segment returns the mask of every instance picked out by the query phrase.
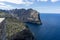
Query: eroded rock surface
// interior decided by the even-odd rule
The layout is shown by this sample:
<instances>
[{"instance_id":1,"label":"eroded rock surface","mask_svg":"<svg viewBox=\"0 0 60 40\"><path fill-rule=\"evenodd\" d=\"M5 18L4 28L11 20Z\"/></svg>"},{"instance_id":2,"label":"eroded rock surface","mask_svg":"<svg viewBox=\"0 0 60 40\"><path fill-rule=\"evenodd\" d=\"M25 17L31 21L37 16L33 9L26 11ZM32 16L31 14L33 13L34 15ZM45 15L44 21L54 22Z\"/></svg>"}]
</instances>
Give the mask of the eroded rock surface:
<instances>
[{"instance_id":1,"label":"eroded rock surface","mask_svg":"<svg viewBox=\"0 0 60 40\"><path fill-rule=\"evenodd\" d=\"M28 22L32 23L41 24L41 20L40 17L39 12L35 11L37 10L30 9L24 10L26 9L16 9L11 12L12 14L12 16L16 17L16 18L21 20L23 22Z\"/></svg>"}]
</instances>

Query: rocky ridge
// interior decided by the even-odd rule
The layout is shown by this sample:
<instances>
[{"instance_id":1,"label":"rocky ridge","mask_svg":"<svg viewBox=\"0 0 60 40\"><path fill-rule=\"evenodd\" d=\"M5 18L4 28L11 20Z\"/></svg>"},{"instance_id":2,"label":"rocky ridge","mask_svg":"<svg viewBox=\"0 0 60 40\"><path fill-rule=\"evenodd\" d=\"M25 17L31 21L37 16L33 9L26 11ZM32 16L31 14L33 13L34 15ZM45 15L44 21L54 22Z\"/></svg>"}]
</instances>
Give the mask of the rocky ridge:
<instances>
[{"instance_id":1,"label":"rocky ridge","mask_svg":"<svg viewBox=\"0 0 60 40\"><path fill-rule=\"evenodd\" d=\"M40 17L39 12L35 11L37 10L29 9L25 10L27 9L16 9L12 11L10 11L12 16L16 17L18 19L23 22L27 22L32 23L41 24L41 20Z\"/></svg>"},{"instance_id":2,"label":"rocky ridge","mask_svg":"<svg viewBox=\"0 0 60 40\"><path fill-rule=\"evenodd\" d=\"M9 10L7 14L6 14L3 12L4 13L0 12L1 16L0 17L5 17L6 19L5 20L6 24L5 22L6 26L6 40L34 40L34 36L32 32L30 31L28 27L25 23L30 23L41 24L40 15L39 17L39 12L35 11L37 10L29 9L25 10L27 9L16 9L12 10Z\"/></svg>"}]
</instances>

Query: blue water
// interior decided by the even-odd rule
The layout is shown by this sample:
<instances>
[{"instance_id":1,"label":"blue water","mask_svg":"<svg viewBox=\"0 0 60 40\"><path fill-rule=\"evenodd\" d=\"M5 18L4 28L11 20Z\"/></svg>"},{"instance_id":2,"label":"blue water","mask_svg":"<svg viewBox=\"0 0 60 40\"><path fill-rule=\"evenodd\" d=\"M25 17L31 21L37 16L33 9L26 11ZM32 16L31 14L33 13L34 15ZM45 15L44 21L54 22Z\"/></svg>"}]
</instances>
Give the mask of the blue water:
<instances>
[{"instance_id":1,"label":"blue water","mask_svg":"<svg viewBox=\"0 0 60 40\"><path fill-rule=\"evenodd\" d=\"M42 25L33 24L29 23L27 24L32 32L33 32L36 39L37 40L60 40L60 14L40 14L41 22L42 20Z\"/></svg>"}]
</instances>

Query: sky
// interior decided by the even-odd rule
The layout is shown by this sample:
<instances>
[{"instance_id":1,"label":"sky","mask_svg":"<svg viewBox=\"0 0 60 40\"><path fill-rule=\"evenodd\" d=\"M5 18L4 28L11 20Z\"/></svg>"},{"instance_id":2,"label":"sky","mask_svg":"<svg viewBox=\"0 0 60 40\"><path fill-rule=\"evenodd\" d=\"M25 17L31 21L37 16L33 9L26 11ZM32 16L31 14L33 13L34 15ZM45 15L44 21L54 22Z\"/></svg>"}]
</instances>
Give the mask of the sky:
<instances>
[{"instance_id":1,"label":"sky","mask_svg":"<svg viewBox=\"0 0 60 40\"><path fill-rule=\"evenodd\" d=\"M5 10L16 9L16 8L19 9L23 8L27 9L31 8L38 11L38 12L43 13L60 13L60 0L0 0L0 9L7 9Z\"/></svg>"}]
</instances>

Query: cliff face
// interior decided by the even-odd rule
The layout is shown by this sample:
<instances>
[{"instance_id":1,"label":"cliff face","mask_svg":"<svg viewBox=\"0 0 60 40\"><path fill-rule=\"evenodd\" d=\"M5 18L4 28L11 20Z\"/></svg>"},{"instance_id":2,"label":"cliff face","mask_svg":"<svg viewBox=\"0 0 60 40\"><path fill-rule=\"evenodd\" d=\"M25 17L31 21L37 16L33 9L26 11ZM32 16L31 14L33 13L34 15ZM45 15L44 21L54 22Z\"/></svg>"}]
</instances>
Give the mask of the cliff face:
<instances>
[{"instance_id":1,"label":"cliff face","mask_svg":"<svg viewBox=\"0 0 60 40\"><path fill-rule=\"evenodd\" d=\"M24 29L23 31L19 32L14 35L11 36L11 40L34 40L34 37L28 28Z\"/></svg>"},{"instance_id":2,"label":"cliff face","mask_svg":"<svg viewBox=\"0 0 60 40\"><path fill-rule=\"evenodd\" d=\"M5 24L5 21L4 18L0 18L0 40L3 40L5 35L4 34L5 34L5 25L4 24ZM2 19L3 19L3 20ZM2 21L1 21L2 20Z\"/></svg>"},{"instance_id":3,"label":"cliff face","mask_svg":"<svg viewBox=\"0 0 60 40\"><path fill-rule=\"evenodd\" d=\"M28 26L27 26L23 23L27 22L32 23L41 24L41 22L39 14L36 10L30 9L27 10L23 9L17 9L13 10L10 10L9 13L11 14L7 14L3 13L3 15L1 12L0 16L1 15L0 17L6 17L5 21L6 29L6 36L4 37L8 38L5 40L34 40L34 36L33 35L29 29Z\"/></svg>"},{"instance_id":4,"label":"cliff face","mask_svg":"<svg viewBox=\"0 0 60 40\"><path fill-rule=\"evenodd\" d=\"M34 40L34 36L33 35L29 29L30 28L26 28L29 26L26 26L26 25L15 18L11 18L13 17L10 18L6 18L5 23L6 21L6 40Z\"/></svg>"},{"instance_id":5,"label":"cliff face","mask_svg":"<svg viewBox=\"0 0 60 40\"><path fill-rule=\"evenodd\" d=\"M0 40L34 40L34 37L32 33L29 29L28 26L19 20L16 19L16 18L9 16L10 17L6 17L4 21L1 23L0 24Z\"/></svg>"},{"instance_id":6,"label":"cliff face","mask_svg":"<svg viewBox=\"0 0 60 40\"><path fill-rule=\"evenodd\" d=\"M27 9L12 9L14 10L9 10L8 12L4 14L5 13L1 14L0 12L0 16L4 15L3 16L3 17L7 17L8 15L8 17L12 15L12 16L23 22L27 22L32 23L41 24L41 20L40 17L39 12L35 11L37 10L29 9L25 10ZM6 14L8 13L11 14L11 15Z\"/></svg>"},{"instance_id":7,"label":"cliff face","mask_svg":"<svg viewBox=\"0 0 60 40\"><path fill-rule=\"evenodd\" d=\"M29 9L28 10L22 9L18 9L20 10L14 9L16 10L12 11L13 14L12 15L18 19L20 19L20 21L24 22L28 22L32 23L41 24L40 15L39 17L39 12L35 11L37 10ZM15 15L14 16L14 14L15 14Z\"/></svg>"},{"instance_id":8,"label":"cliff face","mask_svg":"<svg viewBox=\"0 0 60 40\"><path fill-rule=\"evenodd\" d=\"M37 12L37 11L32 9L28 9L27 12L28 17L26 17L28 21L28 22L32 23L41 24L40 15L39 17L39 12Z\"/></svg>"}]
</instances>

